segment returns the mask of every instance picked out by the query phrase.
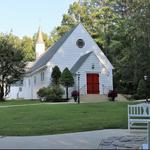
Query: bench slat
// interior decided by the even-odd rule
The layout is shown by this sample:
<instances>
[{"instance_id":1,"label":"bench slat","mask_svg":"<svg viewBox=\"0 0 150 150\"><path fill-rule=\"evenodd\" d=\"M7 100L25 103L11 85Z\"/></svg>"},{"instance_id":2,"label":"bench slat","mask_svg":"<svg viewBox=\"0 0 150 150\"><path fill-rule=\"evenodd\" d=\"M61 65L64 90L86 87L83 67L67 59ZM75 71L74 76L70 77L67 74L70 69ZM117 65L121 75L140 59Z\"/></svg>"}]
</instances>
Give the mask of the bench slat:
<instances>
[{"instance_id":1,"label":"bench slat","mask_svg":"<svg viewBox=\"0 0 150 150\"><path fill-rule=\"evenodd\" d=\"M140 119L130 119L129 122L141 123L139 122L144 123L150 122L150 120Z\"/></svg>"}]
</instances>

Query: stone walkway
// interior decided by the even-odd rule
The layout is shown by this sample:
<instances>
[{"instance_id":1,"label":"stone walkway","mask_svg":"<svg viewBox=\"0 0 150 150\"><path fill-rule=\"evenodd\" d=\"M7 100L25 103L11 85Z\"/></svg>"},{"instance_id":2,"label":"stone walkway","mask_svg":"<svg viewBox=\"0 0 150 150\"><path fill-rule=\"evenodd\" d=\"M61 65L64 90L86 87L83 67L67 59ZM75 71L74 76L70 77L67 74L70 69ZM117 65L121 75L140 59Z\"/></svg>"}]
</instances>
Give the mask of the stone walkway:
<instances>
[{"instance_id":1,"label":"stone walkway","mask_svg":"<svg viewBox=\"0 0 150 150\"><path fill-rule=\"evenodd\" d=\"M115 137L110 137L106 139L104 139L101 141L99 146L98 149L132 149L134 150L141 149L143 144L146 143L147 143L147 137L145 136L129 135L125 136Z\"/></svg>"}]
</instances>

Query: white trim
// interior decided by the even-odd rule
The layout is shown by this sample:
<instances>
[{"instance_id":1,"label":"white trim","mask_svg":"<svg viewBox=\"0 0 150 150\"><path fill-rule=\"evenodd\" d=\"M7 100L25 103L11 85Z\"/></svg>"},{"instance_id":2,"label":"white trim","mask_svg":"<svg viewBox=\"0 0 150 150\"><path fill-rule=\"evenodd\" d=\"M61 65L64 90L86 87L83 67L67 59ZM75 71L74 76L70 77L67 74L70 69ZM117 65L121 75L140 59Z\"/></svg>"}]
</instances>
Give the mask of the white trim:
<instances>
[{"instance_id":1,"label":"white trim","mask_svg":"<svg viewBox=\"0 0 150 150\"><path fill-rule=\"evenodd\" d=\"M34 71L30 73L27 72L25 75L25 77L28 77L33 75L36 74L36 73L41 71L42 70L46 69L47 67L47 65L45 65L41 67Z\"/></svg>"}]
</instances>

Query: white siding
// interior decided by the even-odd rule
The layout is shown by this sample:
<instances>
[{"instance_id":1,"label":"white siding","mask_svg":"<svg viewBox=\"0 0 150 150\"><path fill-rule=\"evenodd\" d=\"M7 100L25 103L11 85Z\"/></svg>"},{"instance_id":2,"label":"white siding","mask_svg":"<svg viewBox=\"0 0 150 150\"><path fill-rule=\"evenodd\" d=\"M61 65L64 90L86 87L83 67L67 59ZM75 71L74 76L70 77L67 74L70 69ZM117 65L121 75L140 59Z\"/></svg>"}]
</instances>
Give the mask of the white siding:
<instances>
[{"instance_id":1,"label":"white siding","mask_svg":"<svg viewBox=\"0 0 150 150\"><path fill-rule=\"evenodd\" d=\"M70 70L72 67L77 61L81 56L91 51L93 51L98 55L102 55L105 60L104 62L106 62L107 58L105 57L103 53L92 38L91 37L88 32L84 29L84 27L80 24L72 33L69 38L65 41L50 61L51 63L59 66L62 71L65 67L68 67ZM76 41L79 39L83 39L85 42L85 46L82 48L78 48L77 44L76 46ZM105 65L107 65L106 63Z\"/></svg>"},{"instance_id":2,"label":"white siding","mask_svg":"<svg viewBox=\"0 0 150 150\"><path fill-rule=\"evenodd\" d=\"M22 99L24 97L23 92L23 91L20 91L20 88L23 90L22 87L23 86L11 86L10 89L10 93L5 97L8 99L18 99L18 98Z\"/></svg>"},{"instance_id":3,"label":"white siding","mask_svg":"<svg viewBox=\"0 0 150 150\"><path fill-rule=\"evenodd\" d=\"M50 83L50 76L51 78L50 72L50 68L48 67L46 68L41 70L37 72L36 72L30 76L29 77L25 77L24 79L23 90L25 99L38 99L37 92L40 88L45 87L47 87ZM42 82L41 79L41 72L44 72L44 79ZM36 84L34 83L34 79L36 76ZM30 80L30 87L29 84L29 78Z\"/></svg>"}]
</instances>

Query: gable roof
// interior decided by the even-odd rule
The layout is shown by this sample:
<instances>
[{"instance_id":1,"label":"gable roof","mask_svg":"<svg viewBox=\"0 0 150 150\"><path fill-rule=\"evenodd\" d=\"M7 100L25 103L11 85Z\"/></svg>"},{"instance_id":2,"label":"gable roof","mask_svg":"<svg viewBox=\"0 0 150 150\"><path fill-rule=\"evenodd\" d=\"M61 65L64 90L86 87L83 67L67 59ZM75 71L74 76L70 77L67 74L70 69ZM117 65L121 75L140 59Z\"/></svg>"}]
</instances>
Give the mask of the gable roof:
<instances>
[{"instance_id":1,"label":"gable roof","mask_svg":"<svg viewBox=\"0 0 150 150\"><path fill-rule=\"evenodd\" d=\"M90 55L92 53L94 53L92 51L80 57L78 60L73 66L70 71L73 73L77 73L75 72L81 67L79 66L83 66L82 65Z\"/></svg>"},{"instance_id":2,"label":"gable roof","mask_svg":"<svg viewBox=\"0 0 150 150\"><path fill-rule=\"evenodd\" d=\"M35 63L30 69L29 72L32 72L36 70L37 69L38 69L47 64L47 63L54 55L61 46L68 38L77 27L79 24L78 24L68 32L62 36L57 42L56 41L54 45L49 48L48 49Z\"/></svg>"}]
</instances>

